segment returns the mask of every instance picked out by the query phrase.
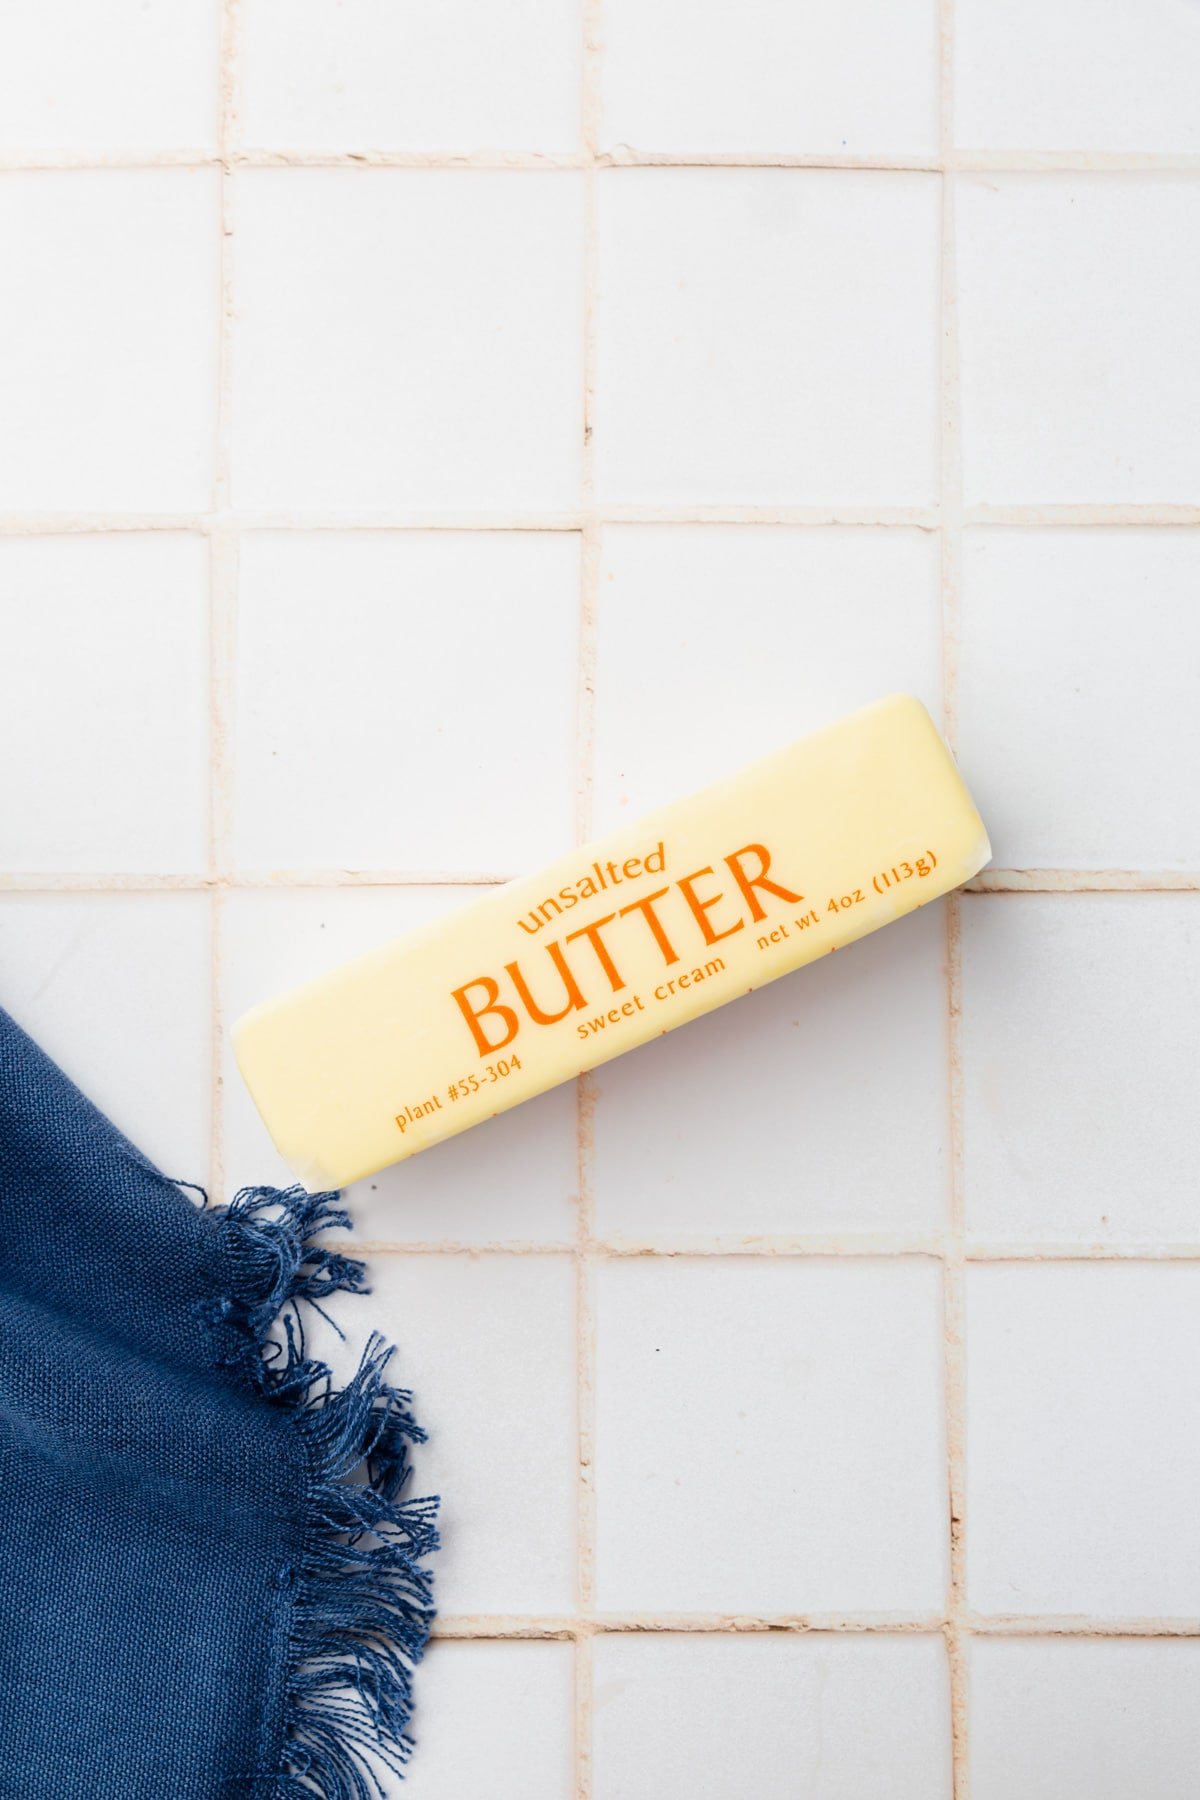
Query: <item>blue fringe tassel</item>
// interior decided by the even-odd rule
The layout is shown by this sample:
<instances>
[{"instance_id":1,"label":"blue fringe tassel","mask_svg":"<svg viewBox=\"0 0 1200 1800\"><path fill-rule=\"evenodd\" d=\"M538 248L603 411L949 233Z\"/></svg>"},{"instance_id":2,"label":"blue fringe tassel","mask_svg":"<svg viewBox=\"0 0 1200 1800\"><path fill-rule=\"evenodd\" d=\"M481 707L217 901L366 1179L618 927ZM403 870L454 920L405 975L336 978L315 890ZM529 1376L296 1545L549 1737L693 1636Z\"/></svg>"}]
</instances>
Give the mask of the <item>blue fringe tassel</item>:
<instances>
[{"instance_id":1,"label":"blue fringe tassel","mask_svg":"<svg viewBox=\"0 0 1200 1800\"><path fill-rule=\"evenodd\" d=\"M228 1348L221 1360L271 1403L292 1410L309 1453L303 1560L293 1572L294 1603L286 1682L283 1768L241 1783L236 1792L266 1800L380 1800L385 1792L373 1763L400 1775L413 1747L407 1730L412 1710L412 1675L427 1643L434 1615L431 1574L420 1562L437 1547L436 1498L403 1499L410 1477L409 1448L426 1437L411 1413L411 1395L385 1379L393 1348L372 1334L356 1374L345 1388L335 1391L329 1366L307 1356L301 1302L317 1309L336 1292L366 1293L365 1265L315 1240L323 1233L352 1224L336 1193L310 1194L298 1189L245 1188L213 1215L225 1289L208 1314Z\"/></svg>"}]
</instances>

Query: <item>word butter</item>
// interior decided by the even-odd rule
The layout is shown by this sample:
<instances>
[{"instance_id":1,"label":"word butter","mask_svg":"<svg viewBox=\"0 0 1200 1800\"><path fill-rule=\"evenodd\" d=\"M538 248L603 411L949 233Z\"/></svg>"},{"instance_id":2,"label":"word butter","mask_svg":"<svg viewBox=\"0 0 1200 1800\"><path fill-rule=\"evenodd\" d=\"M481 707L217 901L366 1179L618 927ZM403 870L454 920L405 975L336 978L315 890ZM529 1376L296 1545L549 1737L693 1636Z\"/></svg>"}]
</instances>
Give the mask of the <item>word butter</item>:
<instances>
[{"instance_id":1,"label":"word butter","mask_svg":"<svg viewBox=\"0 0 1200 1800\"><path fill-rule=\"evenodd\" d=\"M276 1144L302 1181L313 1190L344 1185L425 1148L847 944L958 886L982 868L990 853L983 824L928 714L916 700L900 696L879 702L588 848L574 851L540 874L497 888L470 906L244 1016L233 1032L240 1068Z\"/></svg>"}]
</instances>

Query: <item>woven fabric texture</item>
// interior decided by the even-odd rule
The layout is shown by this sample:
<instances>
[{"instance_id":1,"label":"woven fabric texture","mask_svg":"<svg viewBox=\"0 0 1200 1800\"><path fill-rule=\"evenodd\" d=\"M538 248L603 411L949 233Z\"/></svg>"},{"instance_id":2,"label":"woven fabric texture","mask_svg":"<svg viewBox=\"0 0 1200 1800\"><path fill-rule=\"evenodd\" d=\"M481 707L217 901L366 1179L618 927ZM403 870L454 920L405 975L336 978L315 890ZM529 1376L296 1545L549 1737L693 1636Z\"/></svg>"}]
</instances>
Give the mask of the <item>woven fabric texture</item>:
<instances>
[{"instance_id":1,"label":"woven fabric texture","mask_svg":"<svg viewBox=\"0 0 1200 1800\"><path fill-rule=\"evenodd\" d=\"M0 1797L12 1800L367 1800L408 1756L412 1678L433 1618L426 1554L435 1547L435 1501L408 1498L408 1447L419 1435L405 1393L387 1383L388 1348L373 1338L355 1378L340 1393L304 1345L304 1312L341 1290L363 1291L363 1267L327 1245L329 1228L349 1223L332 1196L255 1189L212 1208L155 1168L0 1011Z\"/></svg>"}]
</instances>

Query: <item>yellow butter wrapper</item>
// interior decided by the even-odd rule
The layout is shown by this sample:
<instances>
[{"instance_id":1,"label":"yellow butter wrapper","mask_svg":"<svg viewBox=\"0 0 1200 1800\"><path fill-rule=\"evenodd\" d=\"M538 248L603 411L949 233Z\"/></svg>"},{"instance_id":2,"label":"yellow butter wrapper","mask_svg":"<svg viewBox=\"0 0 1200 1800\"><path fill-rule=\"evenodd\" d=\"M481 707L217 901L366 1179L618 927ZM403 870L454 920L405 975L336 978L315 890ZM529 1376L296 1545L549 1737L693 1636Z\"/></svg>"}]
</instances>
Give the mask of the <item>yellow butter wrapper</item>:
<instances>
[{"instance_id":1,"label":"yellow butter wrapper","mask_svg":"<svg viewBox=\"0 0 1200 1800\"><path fill-rule=\"evenodd\" d=\"M991 854L983 823L929 715L916 699L898 695L861 710L683 801L670 805L328 975L252 1010L233 1029L240 1069L282 1156L309 1189L338 1188L410 1155L799 968L952 890L979 871Z\"/></svg>"}]
</instances>

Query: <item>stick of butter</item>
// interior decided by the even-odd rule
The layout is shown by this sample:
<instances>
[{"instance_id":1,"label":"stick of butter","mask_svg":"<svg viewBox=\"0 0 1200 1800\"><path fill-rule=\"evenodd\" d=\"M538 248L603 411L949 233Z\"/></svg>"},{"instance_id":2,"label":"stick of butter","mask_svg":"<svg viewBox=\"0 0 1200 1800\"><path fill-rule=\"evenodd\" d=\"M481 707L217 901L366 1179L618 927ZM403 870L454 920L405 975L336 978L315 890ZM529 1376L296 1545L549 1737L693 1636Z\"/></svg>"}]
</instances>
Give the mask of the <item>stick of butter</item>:
<instances>
[{"instance_id":1,"label":"stick of butter","mask_svg":"<svg viewBox=\"0 0 1200 1800\"><path fill-rule=\"evenodd\" d=\"M912 697L896 696L877 703L758 762L743 772L564 857L540 873L497 888L466 908L245 1015L233 1030L239 1067L279 1150L307 1187L340 1187L427 1147L841 947L962 884L983 866L991 854L982 821L926 710Z\"/></svg>"}]
</instances>

